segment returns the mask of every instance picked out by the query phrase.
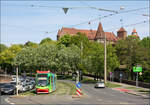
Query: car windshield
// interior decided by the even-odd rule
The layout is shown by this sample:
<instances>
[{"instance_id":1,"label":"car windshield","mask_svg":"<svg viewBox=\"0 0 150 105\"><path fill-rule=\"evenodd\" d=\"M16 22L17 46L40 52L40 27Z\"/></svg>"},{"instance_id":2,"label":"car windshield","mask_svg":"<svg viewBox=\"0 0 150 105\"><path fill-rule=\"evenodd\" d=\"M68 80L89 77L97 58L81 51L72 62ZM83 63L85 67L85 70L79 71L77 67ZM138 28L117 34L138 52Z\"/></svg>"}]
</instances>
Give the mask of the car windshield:
<instances>
[{"instance_id":1,"label":"car windshield","mask_svg":"<svg viewBox=\"0 0 150 105\"><path fill-rule=\"evenodd\" d=\"M16 85L16 82L11 82L11 84Z\"/></svg>"},{"instance_id":2,"label":"car windshield","mask_svg":"<svg viewBox=\"0 0 150 105\"><path fill-rule=\"evenodd\" d=\"M47 80L38 80L38 85L41 86L46 86L47 84Z\"/></svg>"},{"instance_id":3,"label":"car windshield","mask_svg":"<svg viewBox=\"0 0 150 105\"><path fill-rule=\"evenodd\" d=\"M3 88L13 88L15 86L11 85L7 85L9 84L5 85L4 84Z\"/></svg>"}]
</instances>

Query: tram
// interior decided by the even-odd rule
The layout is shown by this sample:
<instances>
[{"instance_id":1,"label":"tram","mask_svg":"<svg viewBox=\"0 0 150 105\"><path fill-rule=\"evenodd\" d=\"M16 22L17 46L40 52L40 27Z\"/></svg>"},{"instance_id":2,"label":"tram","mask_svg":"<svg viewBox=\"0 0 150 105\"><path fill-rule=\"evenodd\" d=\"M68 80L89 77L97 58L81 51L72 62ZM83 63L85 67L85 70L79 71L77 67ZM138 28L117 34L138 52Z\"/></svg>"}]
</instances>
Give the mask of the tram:
<instances>
[{"instance_id":1,"label":"tram","mask_svg":"<svg viewBox=\"0 0 150 105\"><path fill-rule=\"evenodd\" d=\"M56 90L56 82L57 78L56 74L53 73L49 71L37 71L36 78L36 93L50 93Z\"/></svg>"}]
</instances>

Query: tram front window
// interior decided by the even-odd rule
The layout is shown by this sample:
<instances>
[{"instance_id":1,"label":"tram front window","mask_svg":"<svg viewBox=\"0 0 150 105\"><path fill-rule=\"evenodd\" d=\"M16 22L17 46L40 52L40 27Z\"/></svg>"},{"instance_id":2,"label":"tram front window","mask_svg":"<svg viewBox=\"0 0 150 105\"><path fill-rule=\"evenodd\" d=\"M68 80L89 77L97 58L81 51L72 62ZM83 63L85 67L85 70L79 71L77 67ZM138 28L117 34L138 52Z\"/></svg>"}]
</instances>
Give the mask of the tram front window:
<instances>
[{"instance_id":1,"label":"tram front window","mask_svg":"<svg viewBox=\"0 0 150 105\"><path fill-rule=\"evenodd\" d=\"M47 86L47 80L38 80L38 85L41 86Z\"/></svg>"}]
</instances>

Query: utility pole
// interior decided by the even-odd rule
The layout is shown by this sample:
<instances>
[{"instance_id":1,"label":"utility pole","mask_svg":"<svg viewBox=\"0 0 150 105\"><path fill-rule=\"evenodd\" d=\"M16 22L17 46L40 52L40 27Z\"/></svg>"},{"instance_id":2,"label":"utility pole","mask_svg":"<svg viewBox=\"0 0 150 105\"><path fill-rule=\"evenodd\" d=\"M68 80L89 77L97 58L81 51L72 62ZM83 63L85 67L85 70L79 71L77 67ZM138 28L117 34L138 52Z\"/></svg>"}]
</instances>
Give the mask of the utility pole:
<instances>
[{"instance_id":1,"label":"utility pole","mask_svg":"<svg viewBox=\"0 0 150 105\"><path fill-rule=\"evenodd\" d=\"M107 54L106 49L107 51L106 46L106 36L104 32L104 82L106 85L107 81L107 74L106 61L107 56L105 55L107 55L106 52Z\"/></svg>"},{"instance_id":2,"label":"utility pole","mask_svg":"<svg viewBox=\"0 0 150 105\"><path fill-rule=\"evenodd\" d=\"M17 65L16 72L16 93L18 96L18 67Z\"/></svg>"}]
</instances>

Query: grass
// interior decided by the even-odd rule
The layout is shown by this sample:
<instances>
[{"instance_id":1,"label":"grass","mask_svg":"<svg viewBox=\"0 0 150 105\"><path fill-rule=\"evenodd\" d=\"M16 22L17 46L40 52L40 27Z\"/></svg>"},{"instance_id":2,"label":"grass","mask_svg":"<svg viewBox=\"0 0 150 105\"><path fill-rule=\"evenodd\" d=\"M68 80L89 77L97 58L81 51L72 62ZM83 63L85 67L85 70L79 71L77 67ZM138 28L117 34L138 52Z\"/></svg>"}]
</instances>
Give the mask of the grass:
<instances>
[{"instance_id":1,"label":"grass","mask_svg":"<svg viewBox=\"0 0 150 105\"><path fill-rule=\"evenodd\" d=\"M72 76L70 75L57 75L57 79L60 80L72 80Z\"/></svg>"},{"instance_id":2,"label":"grass","mask_svg":"<svg viewBox=\"0 0 150 105\"><path fill-rule=\"evenodd\" d=\"M83 80L79 81L82 83L96 83L97 81L92 79L86 78L84 76Z\"/></svg>"},{"instance_id":3,"label":"grass","mask_svg":"<svg viewBox=\"0 0 150 105\"><path fill-rule=\"evenodd\" d=\"M139 88L135 87L126 87L126 89L130 89L137 90L142 89L138 87Z\"/></svg>"},{"instance_id":4,"label":"grass","mask_svg":"<svg viewBox=\"0 0 150 105\"><path fill-rule=\"evenodd\" d=\"M110 83L112 82L107 82L106 85L106 87L111 88L121 87L123 85L116 84Z\"/></svg>"},{"instance_id":5,"label":"grass","mask_svg":"<svg viewBox=\"0 0 150 105\"><path fill-rule=\"evenodd\" d=\"M36 95L35 90L30 90L32 91L29 91L25 92L19 94L21 95L35 95L35 93Z\"/></svg>"},{"instance_id":6,"label":"grass","mask_svg":"<svg viewBox=\"0 0 150 105\"><path fill-rule=\"evenodd\" d=\"M76 90L74 89L76 89L75 85L71 83L63 82L58 81L57 84L56 89L57 90L47 95L70 95L74 94ZM25 93L20 93L20 95L36 95L35 90L30 90L32 91L23 92ZM40 95L46 95L44 94L37 94Z\"/></svg>"},{"instance_id":7,"label":"grass","mask_svg":"<svg viewBox=\"0 0 150 105\"><path fill-rule=\"evenodd\" d=\"M150 94L150 90L147 90L141 89L137 91L142 92L147 94Z\"/></svg>"}]
</instances>

